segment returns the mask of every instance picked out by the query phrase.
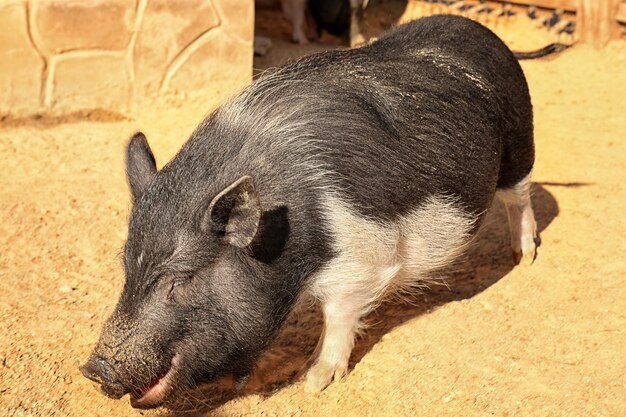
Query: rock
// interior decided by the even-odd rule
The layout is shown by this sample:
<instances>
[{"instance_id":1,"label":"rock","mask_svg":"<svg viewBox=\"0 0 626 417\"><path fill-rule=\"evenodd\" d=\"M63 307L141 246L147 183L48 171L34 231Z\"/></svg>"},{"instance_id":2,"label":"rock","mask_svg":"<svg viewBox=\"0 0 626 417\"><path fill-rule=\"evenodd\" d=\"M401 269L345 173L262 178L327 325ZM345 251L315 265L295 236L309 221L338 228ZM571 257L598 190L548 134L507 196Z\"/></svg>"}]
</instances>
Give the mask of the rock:
<instances>
[{"instance_id":1,"label":"rock","mask_svg":"<svg viewBox=\"0 0 626 417\"><path fill-rule=\"evenodd\" d=\"M271 39L263 36L255 36L254 41L254 54L257 56L262 56L266 55L269 50L272 46L272 42Z\"/></svg>"},{"instance_id":2,"label":"rock","mask_svg":"<svg viewBox=\"0 0 626 417\"><path fill-rule=\"evenodd\" d=\"M94 53L66 56L55 65L54 72L54 86L51 100L54 108L69 111L85 108L124 108L128 103L130 96L130 82L125 60L123 56L111 55L94 52Z\"/></svg>"},{"instance_id":3,"label":"rock","mask_svg":"<svg viewBox=\"0 0 626 417\"><path fill-rule=\"evenodd\" d=\"M63 293L69 293L77 289L78 288L78 284L75 282L71 282L62 285L59 287L59 291Z\"/></svg>"},{"instance_id":4,"label":"rock","mask_svg":"<svg viewBox=\"0 0 626 417\"><path fill-rule=\"evenodd\" d=\"M25 5L21 2L10 2L6 4L0 4L0 27L2 27L2 34L0 38L0 115L11 112L15 113L26 110L35 111L40 108L40 101L44 61L31 43L27 29L26 12Z\"/></svg>"},{"instance_id":5,"label":"rock","mask_svg":"<svg viewBox=\"0 0 626 417\"><path fill-rule=\"evenodd\" d=\"M203 40L202 44L191 54L185 60L177 70L167 75L165 86L171 89L187 90L213 85L225 88L236 89L248 83L251 77L253 56L251 48L244 45L241 40L232 36L221 27L211 31Z\"/></svg>"},{"instance_id":6,"label":"rock","mask_svg":"<svg viewBox=\"0 0 626 417\"><path fill-rule=\"evenodd\" d=\"M155 0L148 3L134 49L136 82L140 93L158 90L165 74L176 58L195 41L205 33L219 26L220 21L216 11L211 1L201 0L189 0L182 2L174 2L163 0ZM167 26L167 30L162 29Z\"/></svg>"},{"instance_id":7,"label":"rock","mask_svg":"<svg viewBox=\"0 0 626 417\"><path fill-rule=\"evenodd\" d=\"M70 51L95 49L100 50L123 50L131 40L131 30L135 22L135 2L124 0L96 0L87 2L75 1L49 1L39 2L39 6L34 9L35 19L42 50L49 55Z\"/></svg>"}]
</instances>

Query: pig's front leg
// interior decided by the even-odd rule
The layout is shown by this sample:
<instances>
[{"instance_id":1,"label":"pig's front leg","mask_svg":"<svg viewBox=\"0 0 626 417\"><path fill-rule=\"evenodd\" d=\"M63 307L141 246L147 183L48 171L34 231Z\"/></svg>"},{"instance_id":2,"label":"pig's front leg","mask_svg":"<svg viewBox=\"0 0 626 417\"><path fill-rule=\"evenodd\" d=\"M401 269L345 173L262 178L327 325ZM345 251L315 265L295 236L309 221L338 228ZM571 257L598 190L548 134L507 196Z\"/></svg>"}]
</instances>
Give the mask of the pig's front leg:
<instances>
[{"instance_id":1,"label":"pig's front leg","mask_svg":"<svg viewBox=\"0 0 626 417\"><path fill-rule=\"evenodd\" d=\"M308 43L308 39L305 33L304 24L305 26L306 12L306 0L282 0L281 3L283 11L290 21L292 25L292 35L293 41L300 44L304 44Z\"/></svg>"},{"instance_id":2,"label":"pig's front leg","mask_svg":"<svg viewBox=\"0 0 626 417\"><path fill-rule=\"evenodd\" d=\"M326 196L327 217L332 231L332 245L337 256L316 274L311 280L310 292L312 296L321 302L324 316L324 329L315 355L312 359L313 364L307 373L305 390L309 392L321 391L334 380L338 380L347 373L350 356L354 345L355 334L360 330L361 320L374 306L396 279L402 267L398 252L400 235L399 226L386 224L362 218L347 204L335 198Z\"/></svg>"},{"instance_id":3,"label":"pig's front leg","mask_svg":"<svg viewBox=\"0 0 626 417\"><path fill-rule=\"evenodd\" d=\"M339 380L347 373L349 360L354 344L354 339L359 323L361 313L358 307L355 312L355 306L338 299L324 303L323 309L325 322L316 353L318 357L312 357L314 363L307 373L305 389L308 392L320 392L334 380Z\"/></svg>"},{"instance_id":4,"label":"pig's front leg","mask_svg":"<svg viewBox=\"0 0 626 417\"><path fill-rule=\"evenodd\" d=\"M351 17L350 22L350 47L357 47L362 45L366 43L363 35L361 31L361 23L363 12L362 7L367 3L362 0L350 0Z\"/></svg>"}]
</instances>

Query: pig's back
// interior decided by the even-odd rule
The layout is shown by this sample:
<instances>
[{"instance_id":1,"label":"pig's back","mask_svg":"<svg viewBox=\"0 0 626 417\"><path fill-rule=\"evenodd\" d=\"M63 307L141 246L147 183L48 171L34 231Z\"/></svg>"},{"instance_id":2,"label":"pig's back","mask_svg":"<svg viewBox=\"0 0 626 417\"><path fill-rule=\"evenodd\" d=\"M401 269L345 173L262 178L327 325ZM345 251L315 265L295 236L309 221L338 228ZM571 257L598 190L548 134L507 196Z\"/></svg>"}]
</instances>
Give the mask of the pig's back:
<instances>
[{"instance_id":1,"label":"pig's back","mask_svg":"<svg viewBox=\"0 0 626 417\"><path fill-rule=\"evenodd\" d=\"M255 83L240 96L217 112L214 120L232 139L230 156L238 167L246 166L266 193L281 193L275 188L331 189L335 195L368 219L395 220L434 196L452 196L466 209L474 214L483 213L489 206L500 177L502 153L511 132L523 126L533 128L528 95L521 70L510 51L488 30L466 19L445 17L424 19L405 26L369 46L355 50L327 52L300 60Z\"/></svg>"}]
</instances>

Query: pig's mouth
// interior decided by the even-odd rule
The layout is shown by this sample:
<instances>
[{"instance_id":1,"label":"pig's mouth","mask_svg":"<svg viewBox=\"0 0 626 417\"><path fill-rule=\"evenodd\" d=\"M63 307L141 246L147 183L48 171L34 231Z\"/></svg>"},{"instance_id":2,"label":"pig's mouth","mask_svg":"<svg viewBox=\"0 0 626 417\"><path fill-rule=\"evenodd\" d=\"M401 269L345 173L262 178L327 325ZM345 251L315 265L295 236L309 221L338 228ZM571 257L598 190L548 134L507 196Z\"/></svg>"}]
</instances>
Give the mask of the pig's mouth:
<instances>
[{"instance_id":1,"label":"pig's mouth","mask_svg":"<svg viewBox=\"0 0 626 417\"><path fill-rule=\"evenodd\" d=\"M175 355L172 360L169 369L162 374L152 380L144 387L131 391L130 397L131 407L144 409L157 407L163 403L173 389L173 381L178 369L180 362L180 355Z\"/></svg>"}]
</instances>

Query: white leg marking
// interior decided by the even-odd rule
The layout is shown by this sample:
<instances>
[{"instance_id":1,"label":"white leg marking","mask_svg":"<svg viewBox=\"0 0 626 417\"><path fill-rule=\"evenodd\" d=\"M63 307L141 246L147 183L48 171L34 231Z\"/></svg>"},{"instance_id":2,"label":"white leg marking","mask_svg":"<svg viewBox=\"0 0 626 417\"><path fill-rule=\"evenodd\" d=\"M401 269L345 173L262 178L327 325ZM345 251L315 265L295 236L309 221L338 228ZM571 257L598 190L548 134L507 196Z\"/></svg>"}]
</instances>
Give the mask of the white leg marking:
<instances>
[{"instance_id":1,"label":"white leg marking","mask_svg":"<svg viewBox=\"0 0 626 417\"><path fill-rule=\"evenodd\" d=\"M362 5L362 2L359 0L350 0L351 17L350 24L350 47L356 47L365 44L365 39L361 31L360 17L362 16L362 10L366 5Z\"/></svg>"},{"instance_id":2,"label":"white leg marking","mask_svg":"<svg viewBox=\"0 0 626 417\"><path fill-rule=\"evenodd\" d=\"M304 31L305 18L306 4L306 0L281 0L282 9L284 13L292 23L292 37L295 43L304 44L309 43Z\"/></svg>"},{"instance_id":3,"label":"white leg marking","mask_svg":"<svg viewBox=\"0 0 626 417\"><path fill-rule=\"evenodd\" d=\"M468 242L473 221L448 198L431 198L419 208L393 223L382 223L361 217L345 203L334 197L327 197L325 201L329 224L335 238L334 249L339 255L313 278L311 293L322 302L325 319L325 327L316 351L317 356L307 374L305 390L315 393L346 374L355 336L361 325L361 318L375 307L388 291L424 286L430 272L447 264L459 254Z\"/></svg>"},{"instance_id":4,"label":"white leg marking","mask_svg":"<svg viewBox=\"0 0 626 417\"><path fill-rule=\"evenodd\" d=\"M324 389L331 381L340 379L347 373L349 360L354 343L354 336L359 324L359 313L346 308L344 306L332 303L324 303L325 328L318 344L320 349L314 363L307 373L305 389L308 392L318 392Z\"/></svg>"},{"instance_id":5,"label":"white leg marking","mask_svg":"<svg viewBox=\"0 0 626 417\"><path fill-rule=\"evenodd\" d=\"M536 229L536 224L532 207L530 194L531 182L531 172L528 175L512 188L498 191L497 195L503 202L506 208L510 230L511 246L516 263L521 261L525 264L529 265L533 263L536 255L536 245L535 240L537 236Z\"/></svg>"}]
</instances>

